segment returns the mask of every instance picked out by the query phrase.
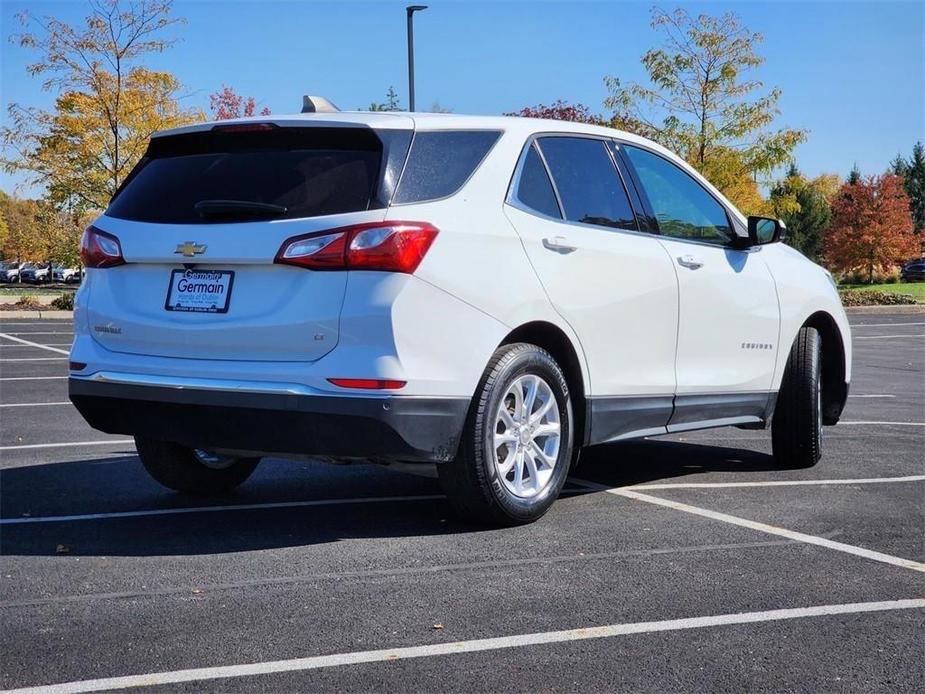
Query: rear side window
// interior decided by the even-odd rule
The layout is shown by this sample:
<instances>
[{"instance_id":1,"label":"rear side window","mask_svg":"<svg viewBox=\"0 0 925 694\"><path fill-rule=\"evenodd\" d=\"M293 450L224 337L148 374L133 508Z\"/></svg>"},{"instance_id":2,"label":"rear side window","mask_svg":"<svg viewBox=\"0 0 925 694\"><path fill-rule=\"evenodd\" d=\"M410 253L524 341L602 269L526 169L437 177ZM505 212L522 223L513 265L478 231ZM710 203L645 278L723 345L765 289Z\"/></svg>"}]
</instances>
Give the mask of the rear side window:
<instances>
[{"instance_id":1,"label":"rear side window","mask_svg":"<svg viewBox=\"0 0 925 694\"><path fill-rule=\"evenodd\" d=\"M692 177L667 159L646 150L627 145L623 148L636 171L658 221L660 233L666 236L719 244L727 243L735 234L731 227L725 208L702 186Z\"/></svg>"},{"instance_id":2,"label":"rear side window","mask_svg":"<svg viewBox=\"0 0 925 694\"><path fill-rule=\"evenodd\" d=\"M530 146L524 161L515 195L516 199L525 206L542 214L552 217L561 218L561 213L550 181L545 167L534 144Z\"/></svg>"},{"instance_id":3,"label":"rear side window","mask_svg":"<svg viewBox=\"0 0 925 694\"><path fill-rule=\"evenodd\" d=\"M358 128L273 128L268 130L239 132L208 131L154 138L145 156L110 204L107 214L114 217L143 222L188 224L276 218L301 218L367 210L374 198L379 183L383 144L371 130Z\"/></svg>"},{"instance_id":4,"label":"rear side window","mask_svg":"<svg viewBox=\"0 0 925 694\"><path fill-rule=\"evenodd\" d=\"M427 201L447 197L458 191L474 172L500 136L500 131L427 131L415 133L408 158L392 204L403 204Z\"/></svg>"},{"instance_id":5,"label":"rear side window","mask_svg":"<svg viewBox=\"0 0 925 694\"><path fill-rule=\"evenodd\" d=\"M636 221L626 191L603 141L594 139L569 137L547 137L540 140L540 147L547 163L564 209L565 216L569 221L636 230Z\"/></svg>"}]
</instances>

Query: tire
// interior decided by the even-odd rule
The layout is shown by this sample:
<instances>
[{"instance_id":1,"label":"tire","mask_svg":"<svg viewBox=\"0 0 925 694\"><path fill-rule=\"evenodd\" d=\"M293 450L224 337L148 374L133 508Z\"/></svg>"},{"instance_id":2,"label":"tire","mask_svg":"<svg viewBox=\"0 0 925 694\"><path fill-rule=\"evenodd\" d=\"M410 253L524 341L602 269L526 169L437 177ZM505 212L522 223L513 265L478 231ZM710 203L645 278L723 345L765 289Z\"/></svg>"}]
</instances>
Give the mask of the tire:
<instances>
[{"instance_id":1,"label":"tire","mask_svg":"<svg viewBox=\"0 0 925 694\"><path fill-rule=\"evenodd\" d=\"M465 520L493 526L510 526L533 522L543 516L558 496L567 477L572 457L573 439L573 415L567 383L561 369L549 353L533 344L517 343L499 347L490 360L472 400L456 459L437 465L440 482L453 510ZM534 395L531 417L525 417L523 413L515 420L519 391L524 408L530 399L531 383ZM496 447L496 436L509 440ZM507 416L502 419L502 402ZM558 426L558 436L552 433Z\"/></svg>"},{"instance_id":2,"label":"tire","mask_svg":"<svg viewBox=\"0 0 925 694\"><path fill-rule=\"evenodd\" d=\"M817 330L810 327L802 327L791 349L785 370L772 421L772 444L774 459L778 466L788 468L808 468L814 466L821 457L822 402L821 395L821 339Z\"/></svg>"},{"instance_id":3,"label":"tire","mask_svg":"<svg viewBox=\"0 0 925 694\"><path fill-rule=\"evenodd\" d=\"M160 484L170 489L187 494L205 496L215 496L228 492L246 481L260 462L260 458L237 458L214 456L185 447L175 443L158 441L135 435L136 448L140 459L147 472Z\"/></svg>"}]
</instances>

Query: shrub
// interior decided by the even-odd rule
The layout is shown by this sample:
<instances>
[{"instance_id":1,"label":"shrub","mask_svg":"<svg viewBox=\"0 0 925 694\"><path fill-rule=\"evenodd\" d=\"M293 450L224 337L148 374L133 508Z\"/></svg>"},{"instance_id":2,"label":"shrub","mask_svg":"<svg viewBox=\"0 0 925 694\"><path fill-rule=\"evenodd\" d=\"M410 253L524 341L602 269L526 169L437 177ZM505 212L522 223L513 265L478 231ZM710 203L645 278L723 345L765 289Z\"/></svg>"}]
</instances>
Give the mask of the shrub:
<instances>
[{"instance_id":1,"label":"shrub","mask_svg":"<svg viewBox=\"0 0 925 694\"><path fill-rule=\"evenodd\" d=\"M32 296L24 296L14 303L0 304L0 310L38 310L44 308L44 307L38 299Z\"/></svg>"},{"instance_id":2,"label":"shrub","mask_svg":"<svg viewBox=\"0 0 925 694\"><path fill-rule=\"evenodd\" d=\"M874 291L842 290L839 292L843 306L849 307L854 306L889 305L913 305L917 303L913 296L894 292Z\"/></svg>"},{"instance_id":3,"label":"shrub","mask_svg":"<svg viewBox=\"0 0 925 694\"><path fill-rule=\"evenodd\" d=\"M55 309L59 310L74 311L74 292L69 292L55 298L50 305Z\"/></svg>"}]
</instances>

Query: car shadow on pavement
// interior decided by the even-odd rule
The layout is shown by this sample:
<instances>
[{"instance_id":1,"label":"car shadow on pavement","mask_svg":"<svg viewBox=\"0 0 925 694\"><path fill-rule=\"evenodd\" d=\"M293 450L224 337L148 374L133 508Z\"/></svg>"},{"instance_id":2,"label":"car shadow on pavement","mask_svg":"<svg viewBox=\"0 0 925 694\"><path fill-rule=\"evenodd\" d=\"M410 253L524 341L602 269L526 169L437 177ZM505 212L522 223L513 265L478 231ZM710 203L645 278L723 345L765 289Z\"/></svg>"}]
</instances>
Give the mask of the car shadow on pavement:
<instances>
[{"instance_id":1,"label":"car shadow on pavement","mask_svg":"<svg viewBox=\"0 0 925 694\"><path fill-rule=\"evenodd\" d=\"M449 535L483 531L487 529L455 520L443 498L427 498L441 494L436 480L420 476L394 473L375 465L332 466L320 463L265 462L254 477L233 493L219 499L193 498L166 491L147 477L135 455L9 468L0 471L0 510L4 519L100 514L198 507L310 502L316 500L409 497L402 500L212 511L6 524L0 526L0 556L160 556L217 554L332 543L340 540ZM644 441L603 446L584 451L574 476L609 486L622 486L711 471L751 471L775 469L771 457L754 451L667 441ZM570 497L594 492L567 486Z\"/></svg>"},{"instance_id":2,"label":"car shadow on pavement","mask_svg":"<svg viewBox=\"0 0 925 694\"><path fill-rule=\"evenodd\" d=\"M691 475L712 472L751 472L780 470L771 455L753 450L657 439L630 441L592 447L582 451L579 461L572 471L575 477L612 487L649 483Z\"/></svg>"}]
</instances>

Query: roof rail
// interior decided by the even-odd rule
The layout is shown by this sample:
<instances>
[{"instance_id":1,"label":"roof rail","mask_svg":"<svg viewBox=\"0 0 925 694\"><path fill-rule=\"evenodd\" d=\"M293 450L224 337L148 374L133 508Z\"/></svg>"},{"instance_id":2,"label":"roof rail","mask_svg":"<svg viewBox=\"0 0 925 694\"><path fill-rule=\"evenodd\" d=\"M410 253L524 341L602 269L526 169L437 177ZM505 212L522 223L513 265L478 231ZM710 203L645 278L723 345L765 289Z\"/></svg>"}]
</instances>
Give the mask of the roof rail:
<instances>
[{"instance_id":1,"label":"roof rail","mask_svg":"<svg viewBox=\"0 0 925 694\"><path fill-rule=\"evenodd\" d=\"M339 112L340 110L337 106L327 99L321 96L303 95L303 100L301 113L330 112Z\"/></svg>"}]
</instances>

